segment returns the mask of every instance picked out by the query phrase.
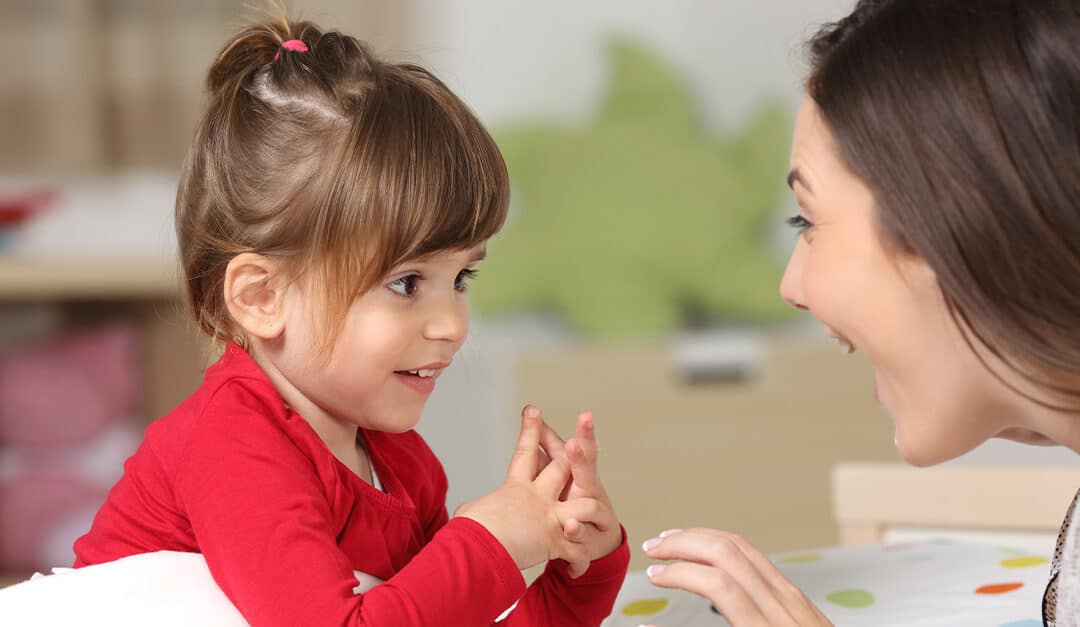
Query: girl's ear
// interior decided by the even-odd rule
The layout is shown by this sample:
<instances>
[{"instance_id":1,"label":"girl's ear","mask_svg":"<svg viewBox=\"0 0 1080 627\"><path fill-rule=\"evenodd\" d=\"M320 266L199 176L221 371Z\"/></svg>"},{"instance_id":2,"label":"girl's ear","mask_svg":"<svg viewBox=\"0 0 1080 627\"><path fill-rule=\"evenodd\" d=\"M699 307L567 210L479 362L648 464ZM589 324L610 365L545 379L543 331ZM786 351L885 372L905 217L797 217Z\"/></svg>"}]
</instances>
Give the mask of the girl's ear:
<instances>
[{"instance_id":1,"label":"girl's ear","mask_svg":"<svg viewBox=\"0 0 1080 627\"><path fill-rule=\"evenodd\" d=\"M288 285L279 265L265 256L253 253L240 253L227 264L223 287L226 306L230 315L248 335L266 340L277 339L285 330L284 294Z\"/></svg>"}]
</instances>

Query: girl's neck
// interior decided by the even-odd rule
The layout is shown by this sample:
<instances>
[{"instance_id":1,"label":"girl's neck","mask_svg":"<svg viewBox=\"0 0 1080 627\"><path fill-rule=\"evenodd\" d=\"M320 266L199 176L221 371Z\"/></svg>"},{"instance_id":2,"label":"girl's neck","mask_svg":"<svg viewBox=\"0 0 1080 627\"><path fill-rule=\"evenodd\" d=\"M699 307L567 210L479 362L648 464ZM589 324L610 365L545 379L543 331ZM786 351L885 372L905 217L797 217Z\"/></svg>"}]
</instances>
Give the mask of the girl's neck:
<instances>
[{"instance_id":1,"label":"girl's neck","mask_svg":"<svg viewBox=\"0 0 1080 627\"><path fill-rule=\"evenodd\" d=\"M337 419L310 400L301 392L276 368L271 360L265 358L256 348L251 351L253 358L266 374L281 396L286 405L306 421L335 457L364 481L372 483L371 463L358 426L352 423Z\"/></svg>"}]
</instances>

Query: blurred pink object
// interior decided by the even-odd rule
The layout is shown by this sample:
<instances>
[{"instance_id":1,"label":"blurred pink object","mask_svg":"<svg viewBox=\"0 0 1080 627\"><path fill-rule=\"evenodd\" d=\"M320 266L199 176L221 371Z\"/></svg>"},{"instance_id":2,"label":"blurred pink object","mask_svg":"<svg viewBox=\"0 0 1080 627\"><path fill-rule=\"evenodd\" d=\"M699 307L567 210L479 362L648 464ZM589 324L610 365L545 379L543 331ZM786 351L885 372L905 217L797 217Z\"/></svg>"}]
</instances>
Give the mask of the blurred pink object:
<instances>
[{"instance_id":1,"label":"blurred pink object","mask_svg":"<svg viewBox=\"0 0 1080 627\"><path fill-rule=\"evenodd\" d=\"M71 546L77 536L88 531L94 511L105 501L106 490L55 472L39 471L0 482L0 563L6 571L38 570L53 566L68 566L75 560Z\"/></svg>"},{"instance_id":2,"label":"blurred pink object","mask_svg":"<svg viewBox=\"0 0 1080 627\"><path fill-rule=\"evenodd\" d=\"M137 338L133 328L126 324L112 324L89 330L71 333L38 345L26 347L0 356L0 445L59 445L83 442L92 438L113 422L131 414L139 399L139 385L137 375Z\"/></svg>"},{"instance_id":3,"label":"blurred pink object","mask_svg":"<svg viewBox=\"0 0 1080 627\"><path fill-rule=\"evenodd\" d=\"M54 204L59 194L56 189L37 189L39 190L24 191L15 193L11 192L0 192L0 227L7 227L18 226L38 212Z\"/></svg>"}]
</instances>

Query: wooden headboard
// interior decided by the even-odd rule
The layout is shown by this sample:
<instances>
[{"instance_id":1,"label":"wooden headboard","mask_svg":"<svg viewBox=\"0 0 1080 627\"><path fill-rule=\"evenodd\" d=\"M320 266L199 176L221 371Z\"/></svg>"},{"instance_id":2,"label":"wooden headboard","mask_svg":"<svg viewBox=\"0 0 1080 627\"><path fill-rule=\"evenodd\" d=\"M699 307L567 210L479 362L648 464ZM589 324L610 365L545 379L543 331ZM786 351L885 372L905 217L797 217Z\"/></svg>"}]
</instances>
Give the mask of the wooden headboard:
<instances>
[{"instance_id":1,"label":"wooden headboard","mask_svg":"<svg viewBox=\"0 0 1080 627\"><path fill-rule=\"evenodd\" d=\"M883 541L886 529L893 527L918 527L975 530L1056 532L1080 484L1080 467L968 466L948 466L929 468L916 468L896 463L846 463L835 466L832 478L833 508L841 543L850 544Z\"/></svg>"}]
</instances>

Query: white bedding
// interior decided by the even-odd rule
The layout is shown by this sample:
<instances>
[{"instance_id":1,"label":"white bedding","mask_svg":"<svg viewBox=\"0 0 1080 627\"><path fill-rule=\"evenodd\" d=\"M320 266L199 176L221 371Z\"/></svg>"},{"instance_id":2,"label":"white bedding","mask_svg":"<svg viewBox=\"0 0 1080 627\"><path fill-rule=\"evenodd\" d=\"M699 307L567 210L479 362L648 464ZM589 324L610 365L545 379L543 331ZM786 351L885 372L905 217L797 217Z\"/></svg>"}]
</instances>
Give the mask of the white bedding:
<instances>
[{"instance_id":1,"label":"white bedding","mask_svg":"<svg viewBox=\"0 0 1080 627\"><path fill-rule=\"evenodd\" d=\"M1041 599L1049 568L1047 557L998 546L955 543L915 543L835 548L777 555L773 559L839 627L1041 627ZM213 582L200 554L164 552L137 556L79 570L61 569L57 572L0 590L0 626L43 627L78 625L82 627L186 627L209 624L218 627L247 627L247 623ZM651 586L642 573L630 573L616 604L614 614L604 623L605 627L635 627L646 622L668 627L721 627L727 623L711 610L708 601L683 592L662 590Z\"/></svg>"},{"instance_id":2,"label":"white bedding","mask_svg":"<svg viewBox=\"0 0 1080 627\"><path fill-rule=\"evenodd\" d=\"M1041 627L1041 599L1049 574L1049 557L991 545L953 543L914 543L906 544L856 546L807 551L772 556L777 564L838 627ZM658 589L649 584L643 573L630 573L616 604L614 614L604 623L604 627L633 627L650 622L665 627L720 627L728 624L711 610L709 602L688 593Z\"/></svg>"}]
</instances>

